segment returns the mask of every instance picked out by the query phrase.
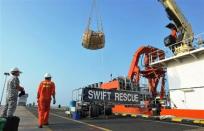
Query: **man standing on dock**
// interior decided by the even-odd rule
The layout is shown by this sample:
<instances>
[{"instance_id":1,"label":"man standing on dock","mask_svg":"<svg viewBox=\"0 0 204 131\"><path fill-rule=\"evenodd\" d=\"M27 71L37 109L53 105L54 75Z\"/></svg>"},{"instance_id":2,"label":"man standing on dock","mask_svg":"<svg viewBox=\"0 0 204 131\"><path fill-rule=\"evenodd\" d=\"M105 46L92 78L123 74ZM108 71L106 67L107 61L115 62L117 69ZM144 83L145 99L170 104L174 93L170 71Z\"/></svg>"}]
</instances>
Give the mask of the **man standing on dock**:
<instances>
[{"instance_id":1,"label":"man standing on dock","mask_svg":"<svg viewBox=\"0 0 204 131\"><path fill-rule=\"evenodd\" d=\"M0 115L3 117L12 117L15 112L17 106L18 94L19 91L24 91L24 88L20 86L20 82L18 76L19 78L20 73L23 73L17 68L13 68L12 70L11 68L10 74L12 75L10 79L9 79L7 83L6 100L5 106L3 110L3 113Z\"/></svg>"},{"instance_id":2,"label":"man standing on dock","mask_svg":"<svg viewBox=\"0 0 204 131\"><path fill-rule=\"evenodd\" d=\"M39 128L42 128L43 125L47 125L49 124L48 122L50 107L51 100L51 96L53 96L53 104L57 103L56 102L55 97L55 86L54 82L51 81L51 77L52 78L50 74L48 73L47 72L44 76L45 80L41 82L38 88L37 96L38 108L38 118Z\"/></svg>"}]
</instances>

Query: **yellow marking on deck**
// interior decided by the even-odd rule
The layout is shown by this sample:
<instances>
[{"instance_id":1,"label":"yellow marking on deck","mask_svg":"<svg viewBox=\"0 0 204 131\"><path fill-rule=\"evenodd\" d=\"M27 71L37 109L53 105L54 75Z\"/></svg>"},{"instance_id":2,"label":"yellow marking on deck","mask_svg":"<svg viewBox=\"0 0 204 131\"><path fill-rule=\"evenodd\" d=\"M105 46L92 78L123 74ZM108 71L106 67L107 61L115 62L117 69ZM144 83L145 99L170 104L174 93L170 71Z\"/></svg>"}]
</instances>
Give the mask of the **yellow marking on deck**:
<instances>
[{"instance_id":1,"label":"yellow marking on deck","mask_svg":"<svg viewBox=\"0 0 204 131\"><path fill-rule=\"evenodd\" d=\"M51 114L60 118L61 118L72 121L82 124L92 127L105 131L112 131L112 130L98 126L84 122L76 120L75 120L65 117L52 113L49 114Z\"/></svg>"},{"instance_id":2,"label":"yellow marking on deck","mask_svg":"<svg viewBox=\"0 0 204 131\"><path fill-rule=\"evenodd\" d=\"M172 121L177 122L181 122L183 120L180 118L172 118Z\"/></svg>"},{"instance_id":3,"label":"yellow marking on deck","mask_svg":"<svg viewBox=\"0 0 204 131\"><path fill-rule=\"evenodd\" d=\"M146 118L150 117L147 115L142 115L142 117Z\"/></svg>"},{"instance_id":4,"label":"yellow marking on deck","mask_svg":"<svg viewBox=\"0 0 204 131\"><path fill-rule=\"evenodd\" d=\"M193 123L198 124L200 123L200 120L194 120Z\"/></svg>"},{"instance_id":5,"label":"yellow marking on deck","mask_svg":"<svg viewBox=\"0 0 204 131\"><path fill-rule=\"evenodd\" d=\"M127 116L127 114L122 114L122 116Z\"/></svg>"},{"instance_id":6,"label":"yellow marking on deck","mask_svg":"<svg viewBox=\"0 0 204 131\"><path fill-rule=\"evenodd\" d=\"M202 120L201 119L200 124L204 124L204 120Z\"/></svg>"},{"instance_id":7,"label":"yellow marking on deck","mask_svg":"<svg viewBox=\"0 0 204 131\"><path fill-rule=\"evenodd\" d=\"M138 115L132 114L131 117L136 117Z\"/></svg>"},{"instance_id":8,"label":"yellow marking on deck","mask_svg":"<svg viewBox=\"0 0 204 131\"><path fill-rule=\"evenodd\" d=\"M119 113L115 113L115 115L119 115Z\"/></svg>"}]
</instances>

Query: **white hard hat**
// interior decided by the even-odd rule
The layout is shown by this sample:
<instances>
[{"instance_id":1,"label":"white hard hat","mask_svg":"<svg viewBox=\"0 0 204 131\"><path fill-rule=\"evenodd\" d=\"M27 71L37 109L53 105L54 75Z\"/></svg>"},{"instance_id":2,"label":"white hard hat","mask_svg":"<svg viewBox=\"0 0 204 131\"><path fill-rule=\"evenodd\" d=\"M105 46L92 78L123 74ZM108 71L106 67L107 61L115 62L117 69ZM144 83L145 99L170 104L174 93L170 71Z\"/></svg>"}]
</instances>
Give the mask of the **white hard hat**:
<instances>
[{"instance_id":1,"label":"white hard hat","mask_svg":"<svg viewBox=\"0 0 204 131\"><path fill-rule=\"evenodd\" d=\"M51 78L52 77L50 73L45 73L44 78Z\"/></svg>"},{"instance_id":2,"label":"white hard hat","mask_svg":"<svg viewBox=\"0 0 204 131\"><path fill-rule=\"evenodd\" d=\"M16 68L12 68L10 71L11 73L16 72L23 73L18 69L20 68L14 67Z\"/></svg>"}]
</instances>

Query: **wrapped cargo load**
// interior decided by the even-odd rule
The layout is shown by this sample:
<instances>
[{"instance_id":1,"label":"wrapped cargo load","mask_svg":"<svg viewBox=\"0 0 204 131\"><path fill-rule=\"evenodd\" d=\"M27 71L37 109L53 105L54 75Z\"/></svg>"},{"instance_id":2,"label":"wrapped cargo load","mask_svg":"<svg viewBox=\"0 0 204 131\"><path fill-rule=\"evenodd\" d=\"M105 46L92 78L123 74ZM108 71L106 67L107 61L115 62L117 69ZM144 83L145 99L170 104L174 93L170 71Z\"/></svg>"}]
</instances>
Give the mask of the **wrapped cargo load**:
<instances>
[{"instance_id":1,"label":"wrapped cargo load","mask_svg":"<svg viewBox=\"0 0 204 131\"><path fill-rule=\"evenodd\" d=\"M83 47L89 49L94 50L103 48L105 43L105 37L104 33L100 31L98 32L96 32L92 30L88 30L84 32L83 37L82 43Z\"/></svg>"},{"instance_id":2,"label":"wrapped cargo load","mask_svg":"<svg viewBox=\"0 0 204 131\"><path fill-rule=\"evenodd\" d=\"M97 12L95 12L96 14L97 31L96 29L96 31L92 29L91 28L92 19L91 15L92 16L94 9L97 11L96 8L96 0L93 0L91 11L89 18L87 27L84 33L83 32L82 41L82 46L87 49L94 50L100 49L104 48L105 44L105 35L103 31L102 21L100 16L98 15L97 14L100 14Z\"/></svg>"}]
</instances>

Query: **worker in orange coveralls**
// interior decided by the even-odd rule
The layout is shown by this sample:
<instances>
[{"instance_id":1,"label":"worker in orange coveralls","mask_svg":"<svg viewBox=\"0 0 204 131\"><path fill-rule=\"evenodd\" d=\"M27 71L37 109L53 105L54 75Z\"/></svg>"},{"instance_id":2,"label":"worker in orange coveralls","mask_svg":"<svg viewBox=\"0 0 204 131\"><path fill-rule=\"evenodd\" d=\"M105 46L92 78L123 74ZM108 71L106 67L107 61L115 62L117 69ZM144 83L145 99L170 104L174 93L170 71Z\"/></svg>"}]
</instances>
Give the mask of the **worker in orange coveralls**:
<instances>
[{"instance_id":1,"label":"worker in orange coveralls","mask_svg":"<svg viewBox=\"0 0 204 131\"><path fill-rule=\"evenodd\" d=\"M51 77L52 78L50 74L48 73L47 72L44 76L45 80L41 82L38 88L37 98L38 106L38 120L39 126L37 127L42 128L44 124L45 125L46 125L50 124L48 122L49 112L50 110L51 96L53 96L53 104L57 103L56 102L55 95L55 86L54 82L51 81Z\"/></svg>"},{"instance_id":2,"label":"worker in orange coveralls","mask_svg":"<svg viewBox=\"0 0 204 131\"><path fill-rule=\"evenodd\" d=\"M176 26L172 23L170 23L167 25L165 26L171 30L171 34L169 36L171 40L171 44L170 47L173 53L175 52L175 45L174 45L177 41L177 30Z\"/></svg>"}]
</instances>

